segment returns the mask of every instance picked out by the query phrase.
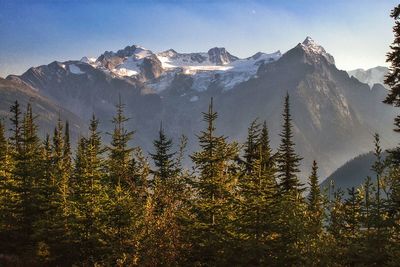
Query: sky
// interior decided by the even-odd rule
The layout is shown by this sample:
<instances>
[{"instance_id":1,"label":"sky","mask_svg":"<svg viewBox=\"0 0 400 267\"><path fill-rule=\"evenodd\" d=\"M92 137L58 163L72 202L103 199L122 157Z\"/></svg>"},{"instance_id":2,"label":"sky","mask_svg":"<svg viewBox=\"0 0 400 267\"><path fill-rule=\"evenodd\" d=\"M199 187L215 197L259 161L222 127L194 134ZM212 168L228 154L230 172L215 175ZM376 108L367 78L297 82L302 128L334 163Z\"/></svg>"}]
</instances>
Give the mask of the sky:
<instances>
[{"instance_id":1,"label":"sky","mask_svg":"<svg viewBox=\"0 0 400 267\"><path fill-rule=\"evenodd\" d=\"M179 52L202 52L216 46L226 48L231 54L241 57L248 57L260 51L268 53L278 51L285 52L310 36L334 57L338 68L348 70L386 65L386 54L393 39L392 27L394 22L389 16L391 9L399 2L392 0L286 0L256 1L238 0L146 1L59 0L45 1L0 0L0 76L4 77L10 74L21 74L30 67L47 64L53 61L78 60L84 56L98 56L105 51L115 51L134 44L143 46L155 52L163 51L172 48Z\"/></svg>"}]
</instances>

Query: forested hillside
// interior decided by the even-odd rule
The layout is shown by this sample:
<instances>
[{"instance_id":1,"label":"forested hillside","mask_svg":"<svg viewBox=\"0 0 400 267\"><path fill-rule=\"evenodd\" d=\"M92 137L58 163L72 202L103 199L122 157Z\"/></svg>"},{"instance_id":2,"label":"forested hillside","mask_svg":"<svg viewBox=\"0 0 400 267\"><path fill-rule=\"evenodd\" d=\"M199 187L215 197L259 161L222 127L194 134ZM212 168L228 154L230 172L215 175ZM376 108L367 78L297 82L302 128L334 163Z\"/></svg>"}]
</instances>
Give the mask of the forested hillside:
<instances>
[{"instance_id":1,"label":"forested hillside","mask_svg":"<svg viewBox=\"0 0 400 267\"><path fill-rule=\"evenodd\" d=\"M203 113L204 130L197 134L200 149L189 156L195 168L188 170L181 166L185 155L186 136L174 141L180 144L178 151L173 150L173 140L166 135L162 124L149 159L145 158L140 148L128 145L134 136L133 129L127 129L123 103L119 102L110 132L112 139L110 146L104 147L98 127L100 121L93 115L89 127L89 136L80 138L76 152L71 151L68 124L59 120L52 134L40 141L32 108L29 104L23 113L17 101L11 108L11 130L6 132L2 123L0 129L0 191L0 261L3 265L34 266L135 266L266 266L333 266L398 265L400 251L398 202L400 189L399 164L384 164L377 134L375 141L374 180L367 179L362 187L348 189L348 197L343 199L343 192L336 191L333 198L326 198L318 186L318 167L315 161L311 167L307 186L299 182L300 156L295 153L289 98L287 94L282 117L281 142L276 152L271 149L267 124L256 120L249 124L247 140L244 144L228 142L226 137L216 134L218 115L211 99L208 111ZM310 192L304 197L305 189Z\"/></svg>"}]
</instances>

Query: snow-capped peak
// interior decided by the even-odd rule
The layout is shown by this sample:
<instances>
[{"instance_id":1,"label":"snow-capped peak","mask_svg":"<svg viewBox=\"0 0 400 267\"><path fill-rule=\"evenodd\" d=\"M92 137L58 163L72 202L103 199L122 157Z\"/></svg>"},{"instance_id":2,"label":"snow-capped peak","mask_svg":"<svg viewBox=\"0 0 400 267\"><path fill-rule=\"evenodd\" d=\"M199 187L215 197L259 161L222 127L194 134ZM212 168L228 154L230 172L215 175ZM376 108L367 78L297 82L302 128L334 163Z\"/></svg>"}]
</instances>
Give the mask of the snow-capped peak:
<instances>
[{"instance_id":1,"label":"snow-capped peak","mask_svg":"<svg viewBox=\"0 0 400 267\"><path fill-rule=\"evenodd\" d=\"M97 58L93 57L89 57L83 56L85 57L82 57L80 61L88 64L94 64L96 62Z\"/></svg>"},{"instance_id":2,"label":"snow-capped peak","mask_svg":"<svg viewBox=\"0 0 400 267\"><path fill-rule=\"evenodd\" d=\"M269 54L259 52L252 56L247 58L239 58L230 54L224 47L215 47L210 49L206 52L190 53L179 53L172 49L167 50L156 54L146 48L136 45L130 45L116 52L110 51L105 52L97 58L93 58L83 57L81 61L116 76L122 77L126 76L131 77L135 77L144 82L148 82L148 85L156 91L159 92L168 87L177 73L181 73L185 75L190 75L194 78L192 88L199 91L207 90L211 83L220 85L224 90L228 90L234 87L238 83L246 81L255 76L260 65L270 63L277 60L281 57L280 51Z\"/></svg>"},{"instance_id":3,"label":"snow-capped peak","mask_svg":"<svg viewBox=\"0 0 400 267\"><path fill-rule=\"evenodd\" d=\"M335 62L333 56L326 52L324 48L315 42L311 37L307 36L305 40L301 43L301 47L307 52L311 54L317 55L321 55L325 57L330 64L335 64Z\"/></svg>"}]
</instances>

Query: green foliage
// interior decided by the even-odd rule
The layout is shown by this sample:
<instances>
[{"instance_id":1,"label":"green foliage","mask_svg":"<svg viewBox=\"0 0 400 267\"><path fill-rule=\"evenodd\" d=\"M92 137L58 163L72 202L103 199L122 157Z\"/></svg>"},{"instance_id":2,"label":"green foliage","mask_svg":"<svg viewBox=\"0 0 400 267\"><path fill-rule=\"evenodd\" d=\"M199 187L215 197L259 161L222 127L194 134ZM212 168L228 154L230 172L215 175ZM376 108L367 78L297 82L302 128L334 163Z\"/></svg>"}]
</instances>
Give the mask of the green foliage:
<instances>
[{"instance_id":1,"label":"green foliage","mask_svg":"<svg viewBox=\"0 0 400 267\"><path fill-rule=\"evenodd\" d=\"M349 189L346 199L342 191L335 191L326 198L318 184L318 166L314 160L309 178L307 196L298 177L300 157L295 153L288 95L285 100L284 119L280 145L276 154L271 148L266 121L262 125L256 120L251 122L242 155L238 143L228 143L227 137L216 134L217 113L211 101L208 111L202 114L207 127L198 136L200 149L190 157L194 165L193 171L184 168L186 137L182 137L177 152L173 151L173 143L161 127L154 145L154 152L150 156L154 164L152 168L140 149L128 146L134 132L125 129L126 119L121 102L117 105L111 144L107 148L103 145L96 117L92 117L87 135L79 139L75 153L71 149L68 124L58 120L53 134L42 141L38 136L31 105L23 115L17 102L12 106L11 127L8 137L0 122L0 264L7 266L245 266L398 266L400 253L400 169L395 160L383 160L379 135L374 136L374 163L371 167L374 177L367 177L362 186Z\"/></svg>"},{"instance_id":2,"label":"green foliage","mask_svg":"<svg viewBox=\"0 0 400 267\"><path fill-rule=\"evenodd\" d=\"M281 143L278 149L277 160L278 177L280 180L280 186L282 191L286 193L291 192L295 194L299 194L302 190L301 189L302 184L299 181L297 175L300 171L299 166L301 159L295 152L295 145L293 141L292 122L290 111L289 94L287 94L285 98L283 117L282 133L280 135L281 139Z\"/></svg>"}]
</instances>

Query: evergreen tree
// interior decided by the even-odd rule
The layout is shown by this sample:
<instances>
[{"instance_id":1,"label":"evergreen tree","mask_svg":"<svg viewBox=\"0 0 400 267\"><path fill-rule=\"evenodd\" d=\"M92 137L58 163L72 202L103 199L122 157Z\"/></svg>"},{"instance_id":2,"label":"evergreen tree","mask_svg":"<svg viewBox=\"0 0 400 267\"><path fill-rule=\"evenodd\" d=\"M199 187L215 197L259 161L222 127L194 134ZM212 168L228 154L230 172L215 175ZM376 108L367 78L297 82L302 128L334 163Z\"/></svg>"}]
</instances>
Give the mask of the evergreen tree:
<instances>
[{"instance_id":1,"label":"evergreen tree","mask_svg":"<svg viewBox=\"0 0 400 267\"><path fill-rule=\"evenodd\" d=\"M385 82L391 89L388 94L384 102L392 105L400 107L400 4L391 11L391 17L395 20L395 24L393 28L394 36L394 41L390 47L392 51L387 54L387 59L386 61L391 63L391 66L389 68L389 72L385 78ZM399 147L391 151L394 161L398 164L400 164L400 147ZM400 116L395 118L395 131L400 132Z\"/></svg>"},{"instance_id":2,"label":"evergreen tree","mask_svg":"<svg viewBox=\"0 0 400 267\"><path fill-rule=\"evenodd\" d=\"M256 160L260 156L258 151L260 134L260 124L259 124L257 119L253 120L255 121L252 121L248 129L248 131L247 140L245 144L244 157L246 161L246 170L249 174L252 170L252 166L255 159Z\"/></svg>"},{"instance_id":3,"label":"evergreen tree","mask_svg":"<svg viewBox=\"0 0 400 267\"><path fill-rule=\"evenodd\" d=\"M5 130L3 122L0 119L0 177L2 177L2 180L5 179L7 170L7 165L6 160L7 162L8 146L8 142L5 135Z\"/></svg>"},{"instance_id":4,"label":"evergreen tree","mask_svg":"<svg viewBox=\"0 0 400 267\"><path fill-rule=\"evenodd\" d=\"M92 265L101 263L107 255L106 247L103 240L105 228L105 207L104 199L106 199L106 192L103 185L104 175L102 154L104 150L101 145L101 141L100 132L98 132L98 121L93 114L90 124L88 139L81 138L78 147L77 155L75 163L75 181L73 201L74 203L74 221L73 225L75 234L75 241L80 248L81 256L80 262Z\"/></svg>"},{"instance_id":5,"label":"evergreen tree","mask_svg":"<svg viewBox=\"0 0 400 267\"><path fill-rule=\"evenodd\" d=\"M140 256L138 264L148 266L178 266L181 261L183 251L186 247L182 234L182 225L178 222L185 208L184 200L187 195L187 191L183 183L185 176L181 171L181 160L186 140L184 139L178 154L170 152L172 145L172 140L166 137L161 126L159 134L159 139L154 141L156 153L151 155L155 163L156 168L153 172L154 178L151 189L147 197L144 213L143 221L145 230L140 242L139 252Z\"/></svg>"},{"instance_id":6,"label":"evergreen tree","mask_svg":"<svg viewBox=\"0 0 400 267\"><path fill-rule=\"evenodd\" d=\"M275 217L274 200L276 196L277 190L276 182L273 170L274 166L271 162L271 150L269 144L268 133L265 122L260 135L254 135L254 121L249 128L249 134L246 145L247 156L246 169L244 174L240 179L238 184L239 190L239 194L237 202L237 230L240 237L239 251L237 253L244 256L238 258L240 265L262 266L271 262L271 256L270 245L275 234L273 218ZM255 142L253 156L249 156L251 144Z\"/></svg>"},{"instance_id":7,"label":"evergreen tree","mask_svg":"<svg viewBox=\"0 0 400 267\"><path fill-rule=\"evenodd\" d=\"M132 181L132 154L133 148L130 148L128 145L133 136L134 132L126 130L125 124L129 119L125 117L124 112L124 105L121 101L121 98L119 98L119 102L116 106L117 112L112 121L114 125L114 130L112 134L112 139L111 144L108 149L109 153L108 167L109 169L110 181L114 186L119 185L128 185L133 186L134 181Z\"/></svg>"},{"instance_id":8,"label":"evergreen tree","mask_svg":"<svg viewBox=\"0 0 400 267\"><path fill-rule=\"evenodd\" d=\"M21 117L22 111L21 113L19 102L15 100L14 106L13 104L10 108L10 112L12 113L12 117L10 119L12 127L10 130L11 134L10 139L12 142L13 148L16 152L16 150L20 150L20 144L22 140L22 124Z\"/></svg>"},{"instance_id":9,"label":"evergreen tree","mask_svg":"<svg viewBox=\"0 0 400 267\"><path fill-rule=\"evenodd\" d=\"M72 152L71 148L70 137L69 123L70 122L66 121L65 126L64 138L63 155L62 163L63 165L64 175L63 179L65 182L66 188L64 189L66 196L69 192L68 193L69 189L68 188L71 184L71 180L70 182L72 171L73 173L72 158Z\"/></svg>"},{"instance_id":10,"label":"evergreen tree","mask_svg":"<svg viewBox=\"0 0 400 267\"><path fill-rule=\"evenodd\" d=\"M155 165L156 169L153 173L154 173L156 179L161 179L159 180L164 181L174 176L177 171L173 157L176 153L170 151L172 147L173 143L172 144L172 139L168 139L165 134L161 123L159 133L159 138L153 142L155 150L154 154L150 153Z\"/></svg>"},{"instance_id":11,"label":"evergreen tree","mask_svg":"<svg viewBox=\"0 0 400 267\"><path fill-rule=\"evenodd\" d=\"M299 166L301 158L295 153L293 138L290 110L289 95L288 93L285 98L283 117L283 126L282 132L280 135L281 139L281 143L278 149L278 153L276 161L277 162L278 176L280 180L280 186L283 192L288 192L293 191L298 194L302 191L300 187L302 186L297 176L300 171Z\"/></svg>"},{"instance_id":12,"label":"evergreen tree","mask_svg":"<svg viewBox=\"0 0 400 267\"><path fill-rule=\"evenodd\" d=\"M110 184L108 192L109 203L107 205L107 215L108 219L107 240L112 246L112 256L107 260L113 264L132 264L133 258L137 249L135 233L138 229L138 225L137 218L143 214L143 199L137 197L138 187L137 183L138 181L137 172L135 166L136 164L132 155L134 148L129 147L129 141L132 139L134 132L126 130L125 124L129 119L124 116L124 106L119 98L119 103L116 105L117 113L112 120L114 127L111 144L108 148L109 154L107 161L108 173L108 180Z\"/></svg>"},{"instance_id":13,"label":"evergreen tree","mask_svg":"<svg viewBox=\"0 0 400 267\"><path fill-rule=\"evenodd\" d=\"M13 126L11 130L13 135L12 138L13 143L12 159L15 165L12 171L10 179L5 188L9 191L9 198L5 204L5 218L6 216L5 226L7 230L5 237L9 237L4 251L7 253L17 253L24 264L30 264L34 263L36 246L36 241L34 237L34 225L38 217L38 202L37 185L38 179L41 175L40 158L41 145L37 133L37 127L35 124L31 106L29 103L21 123L20 118L21 113L19 109L19 105L17 101L11 109L13 113L11 120Z\"/></svg>"},{"instance_id":14,"label":"evergreen tree","mask_svg":"<svg viewBox=\"0 0 400 267\"><path fill-rule=\"evenodd\" d=\"M259 154L262 171L268 173L274 177L275 177L276 173L276 168L275 155L273 155L272 150L270 146L270 143L269 134L266 122L264 121L259 138L258 143L258 149L260 150L260 154ZM274 181L275 185L277 185L275 178Z\"/></svg>"},{"instance_id":15,"label":"evergreen tree","mask_svg":"<svg viewBox=\"0 0 400 267\"><path fill-rule=\"evenodd\" d=\"M309 178L309 185L310 191L308 197L308 203L309 217L311 222L312 234L317 235L322 232L323 207L323 200L318 182L318 173L317 175L318 167L317 163L314 159L311 174Z\"/></svg>"},{"instance_id":16,"label":"evergreen tree","mask_svg":"<svg viewBox=\"0 0 400 267\"><path fill-rule=\"evenodd\" d=\"M279 185L281 194L275 200L276 214L275 226L279 237L274 244L274 250L276 255L276 264L280 265L284 264L288 265L295 264L305 264L306 257L304 254L304 243L307 237L306 224L306 220L305 216L307 207L302 195L303 189L301 184L297 175L300 171L299 166L301 158L295 152L292 129L292 121L290 113L289 93L285 98L282 131L280 135L281 141L276 157L277 173L280 182ZM286 253L281 252L286 251Z\"/></svg>"},{"instance_id":17,"label":"evergreen tree","mask_svg":"<svg viewBox=\"0 0 400 267\"><path fill-rule=\"evenodd\" d=\"M215 122L217 118L217 114L213 108L213 101L212 99L207 113L203 113L203 120L207 124L207 128L199 134L200 151L194 153L191 157L198 172L198 177L193 183L196 196L192 203L193 220L190 223L190 233L192 240L192 253L190 261L195 262L199 261L209 265L222 264L221 261L227 260L229 252L227 248L227 244L229 240L228 230L231 223L229 215L232 196L231 195L235 180L232 170L232 162L237 156L237 144L227 144L225 136L217 136L215 133Z\"/></svg>"},{"instance_id":18,"label":"evergreen tree","mask_svg":"<svg viewBox=\"0 0 400 267\"><path fill-rule=\"evenodd\" d=\"M12 215L7 208L9 202L14 200L12 198L12 193L9 187L12 181L10 175L12 164L10 160L10 154L8 141L5 135L4 125L2 121L0 121L0 251L4 251L8 245L6 241L8 237L7 227Z\"/></svg>"}]
</instances>

